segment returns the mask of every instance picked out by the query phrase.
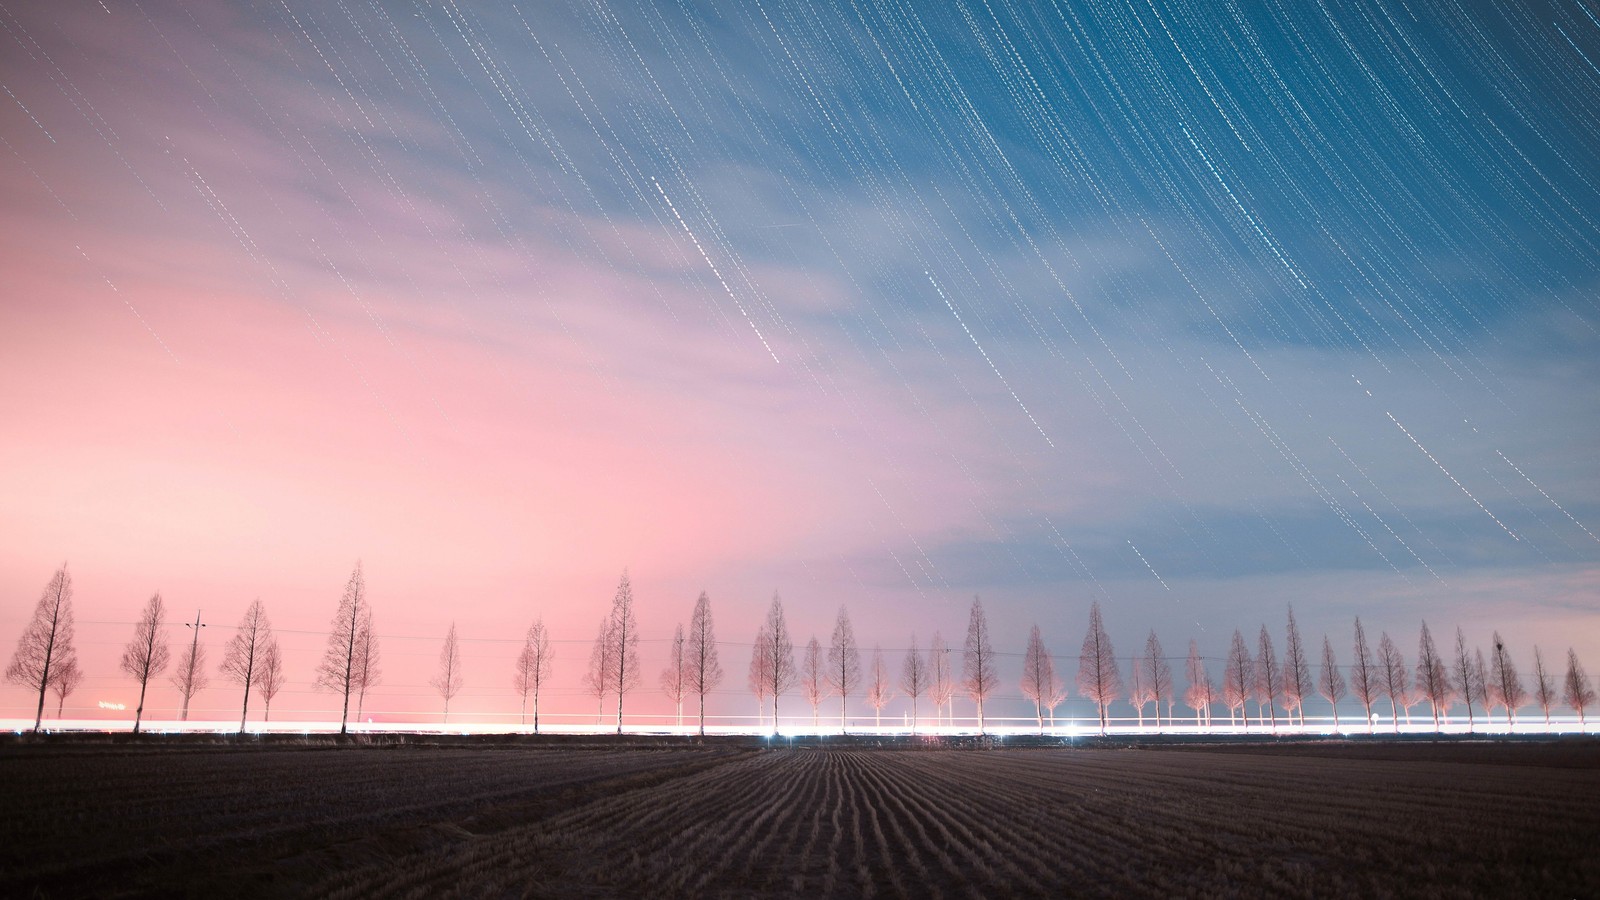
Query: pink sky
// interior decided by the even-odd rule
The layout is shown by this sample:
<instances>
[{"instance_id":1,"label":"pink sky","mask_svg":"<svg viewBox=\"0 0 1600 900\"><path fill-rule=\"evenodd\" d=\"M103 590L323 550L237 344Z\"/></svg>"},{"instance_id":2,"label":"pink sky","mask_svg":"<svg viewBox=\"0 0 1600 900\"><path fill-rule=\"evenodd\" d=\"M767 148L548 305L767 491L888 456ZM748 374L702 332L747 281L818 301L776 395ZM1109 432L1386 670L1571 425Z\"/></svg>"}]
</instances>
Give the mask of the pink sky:
<instances>
[{"instance_id":1,"label":"pink sky","mask_svg":"<svg viewBox=\"0 0 1600 900\"><path fill-rule=\"evenodd\" d=\"M290 682L274 716L326 718L337 704L309 686L341 589L358 558L364 564L386 662L374 705L396 715L430 715L437 645L455 620L468 652L462 718L511 712L510 666L528 622L541 615L557 638L556 712L588 714L577 680L623 568L632 572L645 639L639 712L664 711L655 683L667 639L704 588L712 596L727 672L718 709L745 714L747 645L776 589L784 596L796 642L827 637L843 604L866 650L940 632L959 648L972 595L983 594L1002 652L1018 654L1034 621L1070 672L1093 599L1126 656L1153 627L1176 657L1193 637L1219 658L1233 629L1280 628L1289 601L1311 643L1329 631L1343 655L1355 614L1414 654L1417 621L1485 643L1500 628L1526 671L1535 642L1553 659L1572 644L1600 671L1600 511L1593 269L1511 284L1456 245L1385 260L1399 307L1434 310L1480 290L1493 296L1461 316L1490 323L1459 340L1444 319L1401 320L1393 333L1437 337L1448 353L1385 345L1370 333L1330 340L1267 340L1294 299L1280 265L1264 254L1223 257L1187 207L1129 193L1113 216L1013 124L1006 167L987 151L945 160L940 129L918 118L949 99L934 91L902 110L896 92L859 105L849 79L798 89L760 29L705 56L673 28L626 24L640 52L578 9L535 14L540 50L519 26L475 31L477 58L450 21L323 9L144 11L92 4L0 10L0 273L0 646L8 650L53 569L71 563L86 683L68 704L82 712L134 698L115 661L148 594L160 589L177 621L203 607L212 665L249 601L261 597L286 651ZM1359 282L1320 238L1282 241L1333 297ZM1518 250L1556 267L1570 256L1530 224ZM215 679L196 704L227 720L239 692ZM24 688L0 684L0 718L32 710ZM163 677L153 688L150 715L163 717L178 701ZM1211 176L1175 187L1217 201ZM980 105L997 117L1013 97L997 91ZM970 127L958 109L940 127Z\"/></svg>"}]
</instances>

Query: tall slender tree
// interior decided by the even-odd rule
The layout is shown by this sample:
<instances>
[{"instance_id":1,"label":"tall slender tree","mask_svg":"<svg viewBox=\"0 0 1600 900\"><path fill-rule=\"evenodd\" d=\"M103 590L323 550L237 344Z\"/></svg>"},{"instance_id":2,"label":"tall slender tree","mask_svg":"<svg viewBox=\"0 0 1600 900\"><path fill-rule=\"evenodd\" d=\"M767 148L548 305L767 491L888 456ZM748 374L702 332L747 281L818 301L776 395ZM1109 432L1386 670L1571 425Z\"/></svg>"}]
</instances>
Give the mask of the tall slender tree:
<instances>
[{"instance_id":1,"label":"tall slender tree","mask_svg":"<svg viewBox=\"0 0 1600 900\"><path fill-rule=\"evenodd\" d=\"M1338 664L1331 641L1325 634L1318 684L1318 690L1322 697L1329 702L1333 717L1334 731L1339 731L1338 704L1346 693L1346 683Z\"/></svg>"},{"instance_id":2,"label":"tall slender tree","mask_svg":"<svg viewBox=\"0 0 1600 900\"><path fill-rule=\"evenodd\" d=\"M525 725L527 720L527 702L530 695L533 699L533 729L535 734L539 733L539 704L542 687L550 675L552 665L549 636L541 618L536 618L527 631L524 644L516 660L513 683L522 700L521 717Z\"/></svg>"},{"instance_id":3,"label":"tall slender tree","mask_svg":"<svg viewBox=\"0 0 1600 900\"><path fill-rule=\"evenodd\" d=\"M609 637L612 643L611 663L614 669L614 674L612 687L617 697L616 734L622 734L624 700L626 693L638 685L640 678L637 647L639 640L633 606L634 600L628 575L625 569L614 597L609 626Z\"/></svg>"},{"instance_id":4,"label":"tall slender tree","mask_svg":"<svg viewBox=\"0 0 1600 900\"><path fill-rule=\"evenodd\" d=\"M1035 624L1031 626L1023 661L1020 686L1024 697L1034 702L1039 733L1044 735L1044 706L1049 702L1051 694L1055 691L1058 679L1055 673L1053 660L1044 644L1039 627Z\"/></svg>"},{"instance_id":5,"label":"tall slender tree","mask_svg":"<svg viewBox=\"0 0 1600 900\"><path fill-rule=\"evenodd\" d=\"M1143 658L1144 672L1144 680L1149 697L1155 706L1156 726L1159 731L1161 726L1160 717L1161 707L1164 702L1169 706L1169 727L1171 723L1170 708L1173 697L1173 677L1170 664L1165 658L1163 648L1153 628L1148 635Z\"/></svg>"},{"instance_id":6,"label":"tall slender tree","mask_svg":"<svg viewBox=\"0 0 1600 900\"><path fill-rule=\"evenodd\" d=\"M979 733L984 734L986 729L984 707L986 700L999 685L999 675L981 599L975 596L969 617L969 622L965 645L962 686L976 706Z\"/></svg>"},{"instance_id":7,"label":"tall slender tree","mask_svg":"<svg viewBox=\"0 0 1600 900\"><path fill-rule=\"evenodd\" d=\"M1050 690L1047 694L1044 704L1049 717L1049 725L1052 729L1056 726L1055 711L1068 697L1068 689L1066 683L1052 660L1052 673L1053 679L1050 686Z\"/></svg>"},{"instance_id":8,"label":"tall slender tree","mask_svg":"<svg viewBox=\"0 0 1600 900\"><path fill-rule=\"evenodd\" d=\"M605 697L612 691L615 675L615 667L612 661L614 646L610 633L610 625L609 618L603 618L600 623L597 635L592 646L589 667L583 678L583 684L590 695L596 698L598 704L596 726L603 725L605 712Z\"/></svg>"},{"instance_id":9,"label":"tall slender tree","mask_svg":"<svg viewBox=\"0 0 1600 900\"><path fill-rule=\"evenodd\" d=\"M1468 718L1469 732L1475 729L1474 703L1481 704L1485 701L1483 679L1465 639L1463 630L1458 625L1453 671L1454 687L1466 705Z\"/></svg>"},{"instance_id":10,"label":"tall slender tree","mask_svg":"<svg viewBox=\"0 0 1600 900\"><path fill-rule=\"evenodd\" d=\"M660 682L663 692L674 705L676 725L681 727L683 714L683 701L688 692L686 674L686 638L683 625L679 624L676 628L673 638L669 646L669 660L660 677Z\"/></svg>"},{"instance_id":11,"label":"tall slender tree","mask_svg":"<svg viewBox=\"0 0 1600 900\"><path fill-rule=\"evenodd\" d=\"M866 688L866 699L875 711L875 729L881 729L881 711L892 699L894 695L893 682L889 675L881 647L875 646L873 652Z\"/></svg>"},{"instance_id":12,"label":"tall slender tree","mask_svg":"<svg viewBox=\"0 0 1600 900\"><path fill-rule=\"evenodd\" d=\"M5 677L8 682L25 686L37 692L37 705L34 732L38 731L41 725L46 692L51 685L52 673L60 666L76 657L73 640L75 630L72 604L73 590L71 578L65 562L47 584L19 640Z\"/></svg>"},{"instance_id":13,"label":"tall slender tree","mask_svg":"<svg viewBox=\"0 0 1600 900\"><path fill-rule=\"evenodd\" d=\"M1514 727L1516 710L1522 706L1527 698L1527 693L1521 682L1517 669L1497 630L1493 636L1494 649L1492 655L1493 661L1490 673L1488 696L1492 705L1502 706L1506 710L1508 730Z\"/></svg>"},{"instance_id":14,"label":"tall slender tree","mask_svg":"<svg viewBox=\"0 0 1600 900\"><path fill-rule=\"evenodd\" d=\"M1533 694L1535 702L1539 705L1544 717L1545 724L1549 725L1551 707L1555 705L1558 697L1551 675L1543 664L1539 648L1535 645L1534 688Z\"/></svg>"},{"instance_id":15,"label":"tall slender tree","mask_svg":"<svg viewBox=\"0 0 1600 900\"><path fill-rule=\"evenodd\" d=\"M1276 731L1276 704L1282 693L1281 673L1278 668L1275 653L1268 630L1263 623L1259 634L1258 653L1254 668L1255 679L1254 696L1258 704L1258 717L1264 725L1266 717L1270 715L1271 728Z\"/></svg>"},{"instance_id":16,"label":"tall slender tree","mask_svg":"<svg viewBox=\"0 0 1600 900\"><path fill-rule=\"evenodd\" d=\"M1142 654L1136 654L1131 662L1128 683L1128 699L1130 703L1136 710L1138 721L1138 726L1142 729L1144 725L1144 711L1152 698L1150 689L1145 680L1146 668Z\"/></svg>"},{"instance_id":17,"label":"tall slender tree","mask_svg":"<svg viewBox=\"0 0 1600 900\"><path fill-rule=\"evenodd\" d=\"M1209 718L1209 707L1215 692L1211 682L1211 678L1199 653L1197 642L1191 638L1186 665L1186 677L1188 685L1185 694L1185 703L1194 710L1196 728L1200 727L1204 718Z\"/></svg>"},{"instance_id":18,"label":"tall slender tree","mask_svg":"<svg viewBox=\"0 0 1600 900\"><path fill-rule=\"evenodd\" d=\"M908 649L903 660L900 679L900 687L911 702L911 730L914 735L918 724L918 711L917 704L918 698L927 692L929 685L929 670L919 651L915 634L913 632Z\"/></svg>"},{"instance_id":19,"label":"tall slender tree","mask_svg":"<svg viewBox=\"0 0 1600 900\"><path fill-rule=\"evenodd\" d=\"M170 654L165 636L162 632L165 615L164 603L159 591L150 597L135 628L133 637L125 649L120 662L121 669L138 681L140 690L135 722L132 733L136 736L140 731L148 681L165 670L170 660Z\"/></svg>"},{"instance_id":20,"label":"tall slender tree","mask_svg":"<svg viewBox=\"0 0 1600 900\"><path fill-rule=\"evenodd\" d=\"M265 614L263 605L259 598L250 605L225 650L220 672L229 680L243 687L243 696L239 734L243 733L246 725L250 693L259 676L259 666L266 649L272 642L271 625Z\"/></svg>"},{"instance_id":21,"label":"tall slender tree","mask_svg":"<svg viewBox=\"0 0 1600 900\"><path fill-rule=\"evenodd\" d=\"M270 721L270 704L285 684L285 676L281 651L278 641L274 635L265 646L259 666L259 691L264 703L263 721Z\"/></svg>"},{"instance_id":22,"label":"tall slender tree","mask_svg":"<svg viewBox=\"0 0 1600 900\"><path fill-rule=\"evenodd\" d=\"M1356 616L1355 630L1354 657L1350 674L1350 692L1363 706L1365 721L1370 732L1373 724L1372 706L1379 693L1379 678L1375 670L1360 619Z\"/></svg>"},{"instance_id":23,"label":"tall slender tree","mask_svg":"<svg viewBox=\"0 0 1600 900\"><path fill-rule=\"evenodd\" d=\"M820 643L814 635L808 642L802 659L800 681L803 694L813 710L813 728L817 727L820 713L820 705L827 695L827 674Z\"/></svg>"},{"instance_id":24,"label":"tall slender tree","mask_svg":"<svg viewBox=\"0 0 1600 900\"><path fill-rule=\"evenodd\" d=\"M935 706L936 720L935 725L940 724L946 708L950 706L955 687L953 671L949 656L949 649L939 631L936 630L930 642L929 653L930 682L929 689L929 696ZM953 709L949 712L953 717Z\"/></svg>"},{"instance_id":25,"label":"tall slender tree","mask_svg":"<svg viewBox=\"0 0 1600 900\"><path fill-rule=\"evenodd\" d=\"M1453 695L1450 679L1445 663L1439 654L1425 621L1421 625L1419 640L1419 654L1415 682L1418 693L1431 704L1435 729L1440 729L1440 709L1447 710Z\"/></svg>"},{"instance_id":26,"label":"tall slender tree","mask_svg":"<svg viewBox=\"0 0 1600 900\"><path fill-rule=\"evenodd\" d=\"M200 611L198 611L195 623L184 623L192 630L191 645L183 655L170 678L171 683L177 688L182 699L180 721L187 721L190 704L193 696L208 685L209 678L205 671L206 654L204 645L199 644L198 639L201 628L206 627L200 620Z\"/></svg>"},{"instance_id":27,"label":"tall slender tree","mask_svg":"<svg viewBox=\"0 0 1600 900\"><path fill-rule=\"evenodd\" d=\"M1110 638L1103 625L1099 606L1096 600L1091 605L1089 623L1081 649L1077 685L1080 693L1096 704L1101 733L1106 734L1108 720L1107 709L1121 691L1121 679Z\"/></svg>"},{"instance_id":28,"label":"tall slender tree","mask_svg":"<svg viewBox=\"0 0 1600 900\"><path fill-rule=\"evenodd\" d=\"M1294 617L1293 608L1289 604L1286 643L1282 675L1282 693L1285 700L1286 713L1294 715L1300 726L1304 725L1303 705L1305 697L1311 694L1314 689L1308 657Z\"/></svg>"},{"instance_id":29,"label":"tall slender tree","mask_svg":"<svg viewBox=\"0 0 1600 900\"><path fill-rule=\"evenodd\" d=\"M465 684L456 625L452 620L442 646L439 657L439 669L430 682L444 700L443 721L447 723L450 701L459 694Z\"/></svg>"},{"instance_id":30,"label":"tall slender tree","mask_svg":"<svg viewBox=\"0 0 1600 900\"><path fill-rule=\"evenodd\" d=\"M859 651L846 608L840 607L828 654L828 685L830 694L837 694L841 702L841 734L846 730L846 715L848 698L860 683L860 670Z\"/></svg>"},{"instance_id":31,"label":"tall slender tree","mask_svg":"<svg viewBox=\"0 0 1600 900\"><path fill-rule=\"evenodd\" d=\"M1580 728L1586 728L1586 712L1596 701L1596 693L1573 649L1569 648L1567 668L1563 683L1563 699L1572 710L1580 716Z\"/></svg>"},{"instance_id":32,"label":"tall slender tree","mask_svg":"<svg viewBox=\"0 0 1600 900\"><path fill-rule=\"evenodd\" d=\"M363 635L364 625L370 625L362 564L358 561L346 585L331 625L324 656L317 670L316 686L342 695L340 734L348 732L349 704L352 693L359 693L360 667L357 650L363 643L372 641L370 634Z\"/></svg>"},{"instance_id":33,"label":"tall slender tree","mask_svg":"<svg viewBox=\"0 0 1600 900\"><path fill-rule=\"evenodd\" d=\"M1410 689L1409 675L1402 654L1386 632L1381 632L1377 656L1377 672L1383 694L1391 701L1392 729L1398 734L1398 716L1401 706L1406 707L1409 726L1412 693Z\"/></svg>"},{"instance_id":34,"label":"tall slender tree","mask_svg":"<svg viewBox=\"0 0 1600 900\"><path fill-rule=\"evenodd\" d=\"M772 666L771 643L768 634L768 625L763 621L752 645L752 651L747 682L757 701L759 729L765 729L765 714L769 675Z\"/></svg>"},{"instance_id":35,"label":"tall slender tree","mask_svg":"<svg viewBox=\"0 0 1600 900\"><path fill-rule=\"evenodd\" d=\"M1222 691L1225 704L1229 707L1231 721L1236 717L1243 721L1244 728L1248 730L1248 718L1246 704L1251 695L1255 681L1254 674L1254 662L1240 631L1236 629L1226 659Z\"/></svg>"},{"instance_id":36,"label":"tall slender tree","mask_svg":"<svg viewBox=\"0 0 1600 900\"><path fill-rule=\"evenodd\" d=\"M723 675L714 634L714 626L708 595L702 591L693 610L686 639L685 658L686 688L698 698L698 732L703 737L705 722L705 697L720 684Z\"/></svg>"},{"instance_id":37,"label":"tall slender tree","mask_svg":"<svg viewBox=\"0 0 1600 900\"><path fill-rule=\"evenodd\" d=\"M778 702L781 694L793 688L797 678L792 642L786 624L781 597L775 592L760 638L762 646L757 648L757 656L763 659L764 693L770 696L772 701L772 722L774 731L778 726Z\"/></svg>"}]
</instances>

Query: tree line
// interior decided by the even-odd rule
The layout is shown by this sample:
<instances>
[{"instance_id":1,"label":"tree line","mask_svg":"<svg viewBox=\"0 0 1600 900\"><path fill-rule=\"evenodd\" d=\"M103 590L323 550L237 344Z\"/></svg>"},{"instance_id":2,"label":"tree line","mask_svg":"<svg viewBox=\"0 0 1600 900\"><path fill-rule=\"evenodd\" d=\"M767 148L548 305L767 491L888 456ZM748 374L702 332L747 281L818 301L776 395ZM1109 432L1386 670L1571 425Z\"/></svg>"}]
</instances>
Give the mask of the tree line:
<instances>
[{"instance_id":1,"label":"tree line","mask_svg":"<svg viewBox=\"0 0 1600 900\"><path fill-rule=\"evenodd\" d=\"M1234 631L1218 685L1192 638L1184 665L1185 686L1180 696L1169 660L1153 628L1135 657L1118 658L1095 601L1077 660L1076 689L1095 706L1099 729L1106 733L1111 704L1124 700L1136 710L1140 724L1174 725L1180 702L1198 727L1211 727L1214 713L1225 708L1230 726L1250 728L1253 702L1257 727L1305 723L1305 702L1319 696L1328 704L1338 729L1338 704L1348 696L1361 706L1369 728L1386 701L1392 728L1426 701L1436 730L1456 703L1464 704L1470 730L1481 708L1487 719L1498 708L1511 726L1518 711L1532 704L1549 720L1551 708L1565 702L1584 722L1597 694L1574 650L1569 647L1564 674L1548 668L1538 647L1526 682L1497 631L1487 657L1457 627L1453 649L1441 650L1423 621L1414 668L1386 632L1373 648L1357 616L1348 664L1341 664L1331 637L1324 635L1315 668L1289 606L1281 660L1267 625L1262 625L1253 651L1240 630ZM895 673L878 645L864 662L847 610L841 606L826 650L814 635L797 655L780 596L774 595L753 643L747 679L763 725L777 726L780 699L798 687L817 726L827 700L838 698L840 733L846 731L849 699L861 696L877 715L898 695L908 699L913 732L920 724L919 702L931 703L935 723L952 720L958 692L973 702L979 733L986 731L985 704L1003 683L981 598L971 603L958 678L942 635L935 630L924 654L914 633ZM56 694L59 712L83 676L75 655L71 576L64 564L47 583L6 671L7 680L38 692L34 730L41 726L47 693ZM379 644L361 565L356 563L333 617L314 683L341 698L340 733L347 733L352 701L359 721L367 692L381 680ZM582 682L603 721L613 699L617 734L622 732L625 701L643 682L632 584L624 571L608 614L600 620ZM658 684L682 726L688 701L704 735L706 697L724 682L709 597L702 591L685 626L677 625ZM280 648L260 599L251 602L225 649L217 674L241 688L240 732L247 726L252 693L261 701L264 721L286 678ZM157 592L146 602L119 666L140 685L133 732L140 731L148 684L171 665L165 602ZM1040 734L1055 723L1055 709L1070 696L1037 624L1029 630L1017 685L1033 706ZM510 684L521 699L520 716L538 732L540 697L553 672L549 633L541 619L534 619L515 660ZM168 678L182 697L181 719L187 720L190 699L209 683L198 615L189 641ZM441 647L438 670L430 682L443 701L443 717L465 684L459 640L452 621Z\"/></svg>"}]
</instances>

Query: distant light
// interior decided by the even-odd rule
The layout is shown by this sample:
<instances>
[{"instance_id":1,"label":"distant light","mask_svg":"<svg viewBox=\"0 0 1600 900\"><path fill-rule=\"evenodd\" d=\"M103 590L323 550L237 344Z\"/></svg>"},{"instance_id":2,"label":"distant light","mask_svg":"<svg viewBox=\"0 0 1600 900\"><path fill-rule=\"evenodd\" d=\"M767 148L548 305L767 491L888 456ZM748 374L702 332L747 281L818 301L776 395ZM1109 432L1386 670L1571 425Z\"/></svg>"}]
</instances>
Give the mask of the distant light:
<instances>
[{"instance_id":1,"label":"distant light","mask_svg":"<svg viewBox=\"0 0 1600 900\"><path fill-rule=\"evenodd\" d=\"M102 709L122 711L126 709L125 704L105 701L99 701L98 706Z\"/></svg>"}]
</instances>

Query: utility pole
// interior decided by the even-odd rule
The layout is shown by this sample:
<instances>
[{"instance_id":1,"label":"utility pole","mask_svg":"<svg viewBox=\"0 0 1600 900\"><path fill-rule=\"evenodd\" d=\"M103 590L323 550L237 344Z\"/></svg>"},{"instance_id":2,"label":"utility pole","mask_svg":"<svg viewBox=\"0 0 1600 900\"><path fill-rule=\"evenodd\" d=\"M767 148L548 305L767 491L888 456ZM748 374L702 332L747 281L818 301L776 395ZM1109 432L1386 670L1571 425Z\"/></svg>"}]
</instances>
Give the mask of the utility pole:
<instances>
[{"instance_id":1,"label":"utility pole","mask_svg":"<svg viewBox=\"0 0 1600 900\"><path fill-rule=\"evenodd\" d=\"M205 626L201 621L201 610L197 609L196 621L193 623L185 623L186 627L190 627L193 631L193 635L191 653L189 660L193 660L197 647L199 630ZM189 695L184 696L184 702L181 715L181 720L186 722L188 713Z\"/></svg>"}]
</instances>

